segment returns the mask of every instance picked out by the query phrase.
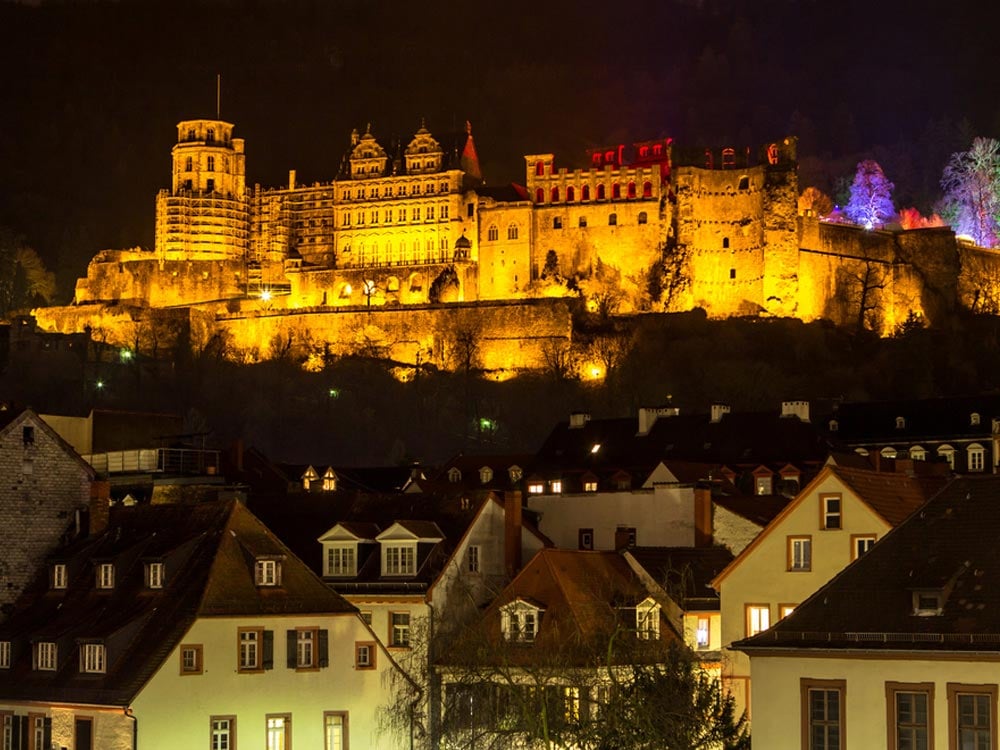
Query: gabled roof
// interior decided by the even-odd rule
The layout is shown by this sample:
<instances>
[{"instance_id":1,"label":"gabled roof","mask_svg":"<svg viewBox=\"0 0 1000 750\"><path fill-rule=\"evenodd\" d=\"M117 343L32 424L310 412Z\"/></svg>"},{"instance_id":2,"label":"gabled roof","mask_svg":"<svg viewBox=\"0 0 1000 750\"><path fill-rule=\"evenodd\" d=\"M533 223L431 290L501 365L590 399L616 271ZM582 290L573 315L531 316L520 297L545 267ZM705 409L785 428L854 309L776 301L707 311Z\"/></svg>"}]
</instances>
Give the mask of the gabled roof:
<instances>
[{"instance_id":1,"label":"gabled roof","mask_svg":"<svg viewBox=\"0 0 1000 750\"><path fill-rule=\"evenodd\" d=\"M957 478L864 555L768 631L735 645L756 656L775 650L813 650L1000 652L1000 545L995 544L1000 531L1000 476ZM940 615L921 616L914 614L914 592L935 590L942 596Z\"/></svg>"},{"instance_id":2,"label":"gabled roof","mask_svg":"<svg viewBox=\"0 0 1000 750\"><path fill-rule=\"evenodd\" d=\"M941 486L939 477L916 478L901 474L860 470L831 465L827 465L773 519L711 583L717 589L726 577L754 552L761 542L780 527L782 521L810 497L824 480L831 476L837 477L843 485L891 527L900 522L920 507L933 492Z\"/></svg>"},{"instance_id":3,"label":"gabled roof","mask_svg":"<svg viewBox=\"0 0 1000 750\"><path fill-rule=\"evenodd\" d=\"M1000 416L1000 394L877 402L841 403L830 417L837 422L836 438L855 444L863 442L891 443L980 437L988 440L992 430L992 419ZM970 418L974 412L980 416L979 425L973 425ZM904 426L898 429L896 419L903 416ZM828 427L828 421L824 421L824 428Z\"/></svg>"},{"instance_id":4,"label":"gabled roof","mask_svg":"<svg viewBox=\"0 0 1000 750\"><path fill-rule=\"evenodd\" d=\"M323 583L263 526L240 502L232 501L185 505L156 505L113 508L105 532L58 550L53 557L68 566L69 587L62 591L49 590L49 569L40 570L33 585L20 597L10 618L0 626L0 639L13 641L14 663L0 685L0 699L39 700L91 704L128 705L160 666L198 617L214 616L354 613L355 609ZM79 675L75 645L78 639L103 638L108 649L108 669L104 675ZM56 672L32 671L30 641L40 635L57 640L60 666ZM257 556L282 559L282 586L262 590L255 585L254 567ZM144 586L144 563L151 559L165 563L164 589L149 590ZM115 566L115 587L111 590L95 589L95 562L112 562Z\"/></svg>"},{"instance_id":5,"label":"gabled roof","mask_svg":"<svg viewBox=\"0 0 1000 750\"><path fill-rule=\"evenodd\" d=\"M26 408L13 416L0 430L0 441L9 433L17 430L29 423L42 431L61 449L78 464L84 473L92 480L96 475L94 469L78 454L76 450L35 412L31 408Z\"/></svg>"}]
</instances>

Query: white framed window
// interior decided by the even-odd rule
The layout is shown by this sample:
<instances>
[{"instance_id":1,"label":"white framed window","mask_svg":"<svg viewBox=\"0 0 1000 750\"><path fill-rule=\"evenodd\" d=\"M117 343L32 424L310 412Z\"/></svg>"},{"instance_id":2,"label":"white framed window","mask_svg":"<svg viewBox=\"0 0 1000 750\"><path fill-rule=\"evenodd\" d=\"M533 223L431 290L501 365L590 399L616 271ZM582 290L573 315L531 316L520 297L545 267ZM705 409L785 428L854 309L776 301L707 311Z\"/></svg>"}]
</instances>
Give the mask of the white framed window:
<instances>
[{"instance_id":1,"label":"white framed window","mask_svg":"<svg viewBox=\"0 0 1000 750\"><path fill-rule=\"evenodd\" d=\"M915 445L910 448L908 454L910 459L914 460L918 460L922 461L927 459L926 458L927 453L926 449L919 445Z\"/></svg>"},{"instance_id":2,"label":"white framed window","mask_svg":"<svg viewBox=\"0 0 1000 750\"><path fill-rule=\"evenodd\" d=\"M317 634L316 630L310 629L296 631L296 668L301 669L310 669L316 667L316 638Z\"/></svg>"},{"instance_id":3,"label":"white framed window","mask_svg":"<svg viewBox=\"0 0 1000 750\"><path fill-rule=\"evenodd\" d=\"M80 663L80 671L86 673L104 673L106 670L106 649L104 644L89 643L81 644Z\"/></svg>"},{"instance_id":4,"label":"white framed window","mask_svg":"<svg viewBox=\"0 0 1000 750\"><path fill-rule=\"evenodd\" d=\"M356 575L356 544L350 544L342 546L327 546L326 567L325 575L330 576L351 576Z\"/></svg>"},{"instance_id":5,"label":"white framed window","mask_svg":"<svg viewBox=\"0 0 1000 750\"><path fill-rule=\"evenodd\" d=\"M534 642L538 632L542 611L538 608L521 601L517 600L501 608L501 627L504 639L509 641Z\"/></svg>"},{"instance_id":6,"label":"white framed window","mask_svg":"<svg viewBox=\"0 0 1000 750\"><path fill-rule=\"evenodd\" d=\"M164 570L164 566L162 562L151 562L146 564L146 583L148 588L153 589L161 589L163 586Z\"/></svg>"},{"instance_id":7,"label":"white framed window","mask_svg":"<svg viewBox=\"0 0 1000 750\"><path fill-rule=\"evenodd\" d=\"M363 643L356 643L355 648L355 665L356 669L373 669L375 666L375 644L368 642Z\"/></svg>"},{"instance_id":8,"label":"white framed window","mask_svg":"<svg viewBox=\"0 0 1000 750\"><path fill-rule=\"evenodd\" d=\"M467 552L467 571L471 573L480 573L480 559L481 547L478 545L469 545Z\"/></svg>"},{"instance_id":9,"label":"white framed window","mask_svg":"<svg viewBox=\"0 0 1000 750\"><path fill-rule=\"evenodd\" d=\"M263 632L259 629L240 629L239 634L239 671L255 671L262 668L261 649Z\"/></svg>"},{"instance_id":10,"label":"white framed window","mask_svg":"<svg viewBox=\"0 0 1000 750\"><path fill-rule=\"evenodd\" d=\"M770 610L769 605L755 604L748 604L746 607L746 624L748 637L755 635L767 629L770 625Z\"/></svg>"},{"instance_id":11,"label":"white framed window","mask_svg":"<svg viewBox=\"0 0 1000 750\"><path fill-rule=\"evenodd\" d=\"M875 544L877 537L873 534L871 535L856 535L852 537L852 560L856 560L870 550Z\"/></svg>"},{"instance_id":12,"label":"white framed window","mask_svg":"<svg viewBox=\"0 0 1000 750\"><path fill-rule=\"evenodd\" d=\"M985 448L980 444L974 443L967 446L967 464L969 472L983 472L985 464Z\"/></svg>"},{"instance_id":13,"label":"white framed window","mask_svg":"<svg viewBox=\"0 0 1000 750\"><path fill-rule=\"evenodd\" d=\"M561 494L563 485L561 480L554 480L550 482L550 492L553 494Z\"/></svg>"},{"instance_id":14,"label":"white framed window","mask_svg":"<svg viewBox=\"0 0 1000 750\"><path fill-rule=\"evenodd\" d=\"M67 565L60 563L55 563L52 568L52 589L63 589L67 588Z\"/></svg>"},{"instance_id":15,"label":"white framed window","mask_svg":"<svg viewBox=\"0 0 1000 750\"><path fill-rule=\"evenodd\" d=\"M180 672L183 675L200 674L203 672L203 660L202 662L203 648L201 644L186 644L181 646L180 651Z\"/></svg>"},{"instance_id":16,"label":"white framed window","mask_svg":"<svg viewBox=\"0 0 1000 750\"><path fill-rule=\"evenodd\" d=\"M698 616L695 631L695 639L696 647L700 649L705 649L709 647L710 643L710 618L706 616Z\"/></svg>"},{"instance_id":17,"label":"white framed window","mask_svg":"<svg viewBox=\"0 0 1000 750\"><path fill-rule=\"evenodd\" d=\"M34 669L41 671L55 671L57 662L57 644L53 642L39 642L34 645Z\"/></svg>"},{"instance_id":18,"label":"white framed window","mask_svg":"<svg viewBox=\"0 0 1000 750\"><path fill-rule=\"evenodd\" d=\"M346 750L347 746L348 728L347 714L338 712L328 712L324 714L324 725L325 745L324 750Z\"/></svg>"},{"instance_id":19,"label":"white framed window","mask_svg":"<svg viewBox=\"0 0 1000 750\"><path fill-rule=\"evenodd\" d=\"M392 612L390 615L390 646L400 648L408 648L410 645L410 614L407 612Z\"/></svg>"},{"instance_id":20,"label":"white framed window","mask_svg":"<svg viewBox=\"0 0 1000 750\"><path fill-rule=\"evenodd\" d=\"M415 544L409 543L405 544L384 544L383 575L416 575L416 548Z\"/></svg>"},{"instance_id":21,"label":"white framed window","mask_svg":"<svg viewBox=\"0 0 1000 750\"><path fill-rule=\"evenodd\" d=\"M279 560L273 559L257 559L255 565L255 582L257 586L266 587L271 587L280 585L281 581L281 564Z\"/></svg>"},{"instance_id":22,"label":"white framed window","mask_svg":"<svg viewBox=\"0 0 1000 750\"><path fill-rule=\"evenodd\" d=\"M97 568L97 587L100 589L113 589L115 582L115 571L113 563L100 563Z\"/></svg>"},{"instance_id":23,"label":"white framed window","mask_svg":"<svg viewBox=\"0 0 1000 750\"><path fill-rule=\"evenodd\" d=\"M9 669L11 665L11 641L0 641L0 669Z\"/></svg>"},{"instance_id":24,"label":"white framed window","mask_svg":"<svg viewBox=\"0 0 1000 750\"><path fill-rule=\"evenodd\" d=\"M211 750L235 750L235 717L211 717L210 721L211 731Z\"/></svg>"},{"instance_id":25,"label":"white framed window","mask_svg":"<svg viewBox=\"0 0 1000 750\"><path fill-rule=\"evenodd\" d=\"M637 605L635 613L636 619L636 629L637 637L642 640L654 640L659 638L660 605L650 598L648 598Z\"/></svg>"},{"instance_id":26,"label":"white framed window","mask_svg":"<svg viewBox=\"0 0 1000 750\"><path fill-rule=\"evenodd\" d=\"M838 530L842 528L842 498L840 494L834 495L821 495L820 499L821 511L821 528L825 530Z\"/></svg>"},{"instance_id":27,"label":"white framed window","mask_svg":"<svg viewBox=\"0 0 1000 750\"><path fill-rule=\"evenodd\" d=\"M811 571L811 537L806 536L804 537L788 537L788 554L787 569L790 571Z\"/></svg>"}]
</instances>

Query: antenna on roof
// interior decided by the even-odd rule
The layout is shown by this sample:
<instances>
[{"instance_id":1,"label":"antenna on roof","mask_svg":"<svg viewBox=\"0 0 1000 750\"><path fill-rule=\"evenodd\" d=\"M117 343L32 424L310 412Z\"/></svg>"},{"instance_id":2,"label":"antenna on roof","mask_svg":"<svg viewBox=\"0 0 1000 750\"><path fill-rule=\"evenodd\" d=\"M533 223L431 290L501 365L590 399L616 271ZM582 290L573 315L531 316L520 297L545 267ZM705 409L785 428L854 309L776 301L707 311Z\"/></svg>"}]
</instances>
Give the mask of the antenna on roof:
<instances>
[{"instance_id":1,"label":"antenna on roof","mask_svg":"<svg viewBox=\"0 0 1000 750\"><path fill-rule=\"evenodd\" d=\"M222 116L220 115L221 109L221 74L217 74L217 86L216 117L217 121Z\"/></svg>"}]
</instances>

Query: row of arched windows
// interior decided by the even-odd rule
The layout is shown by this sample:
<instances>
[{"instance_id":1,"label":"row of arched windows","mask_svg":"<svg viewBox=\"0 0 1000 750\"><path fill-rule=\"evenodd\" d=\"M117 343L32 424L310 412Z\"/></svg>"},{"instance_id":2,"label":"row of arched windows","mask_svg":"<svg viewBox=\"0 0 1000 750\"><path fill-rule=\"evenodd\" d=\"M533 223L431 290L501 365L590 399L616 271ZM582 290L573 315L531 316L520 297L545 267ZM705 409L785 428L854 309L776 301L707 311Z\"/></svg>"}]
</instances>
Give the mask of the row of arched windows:
<instances>
[{"instance_id":1,"label":"row of arched windows","mask_svg":"<svg viewBox=\"0 0 1000 750\"><path fill-rule=\"evenodd\" d=\"M519 236L519 230L517 224L510 224L507 229L507 240L517 240ZM499 228L495 225L491 225L488 230L487 237L489 241L497 241L499 238Z\"/></svg>"},{"instance_id":2,"label":"row of arched windows","mask_svg":"<svg viewBox=\"0 0 1000 750\"><path fill-rule=\"evenodd\" d=\"M633 180L626 185L626 198L633 199L638 198L637 185ZM622 185L614 182L611 187L611 200L618 200L622 198ZM651 181L645 181L642 186L642 198L649 198L653 197L653 187ZM555 203L560 201L561 194L559 186L550 188L549 195L549 203ZM578 197L574 186L566 187L565 198L566 202L575 202ZM607 200L606 186L600 183L596 188L596 201ZM583 185L580 191L580 201L591 201L591 190L589 185ZM535 203L544 203L546 194L544 188L536 188Z\"/></svg>"}]
</instances>

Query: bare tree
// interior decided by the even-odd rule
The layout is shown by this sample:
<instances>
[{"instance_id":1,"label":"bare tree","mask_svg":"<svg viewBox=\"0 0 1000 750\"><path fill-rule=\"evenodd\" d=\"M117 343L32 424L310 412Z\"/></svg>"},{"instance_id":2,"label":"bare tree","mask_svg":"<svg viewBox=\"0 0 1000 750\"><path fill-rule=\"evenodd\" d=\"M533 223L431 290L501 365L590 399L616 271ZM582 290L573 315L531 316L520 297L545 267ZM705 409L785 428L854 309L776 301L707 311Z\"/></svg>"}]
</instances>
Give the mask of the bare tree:
<instances>
[{"instance_id":1,"label":"bare tree","mask_svg":"<svg viewBox=\"0 0 1000 750\"><path fill-rule=\"evenodd\" d=\"M856 331L870 330L880 332L884 315L883 291L887 288L891 270L886 263L870 258L845 261L837 270L836 287L831 304L839 308L839 315L831 315L844 323L851 323Z\"/></svg>"}]
</instances>

